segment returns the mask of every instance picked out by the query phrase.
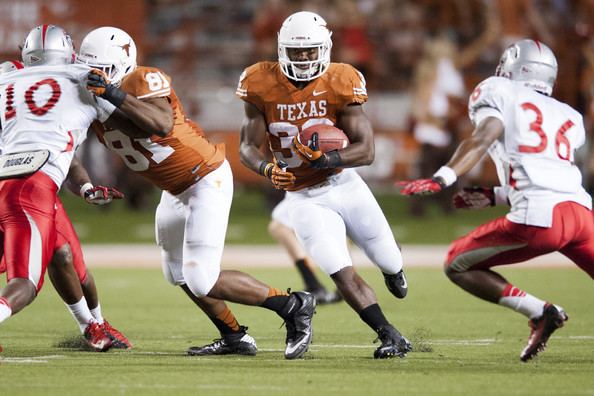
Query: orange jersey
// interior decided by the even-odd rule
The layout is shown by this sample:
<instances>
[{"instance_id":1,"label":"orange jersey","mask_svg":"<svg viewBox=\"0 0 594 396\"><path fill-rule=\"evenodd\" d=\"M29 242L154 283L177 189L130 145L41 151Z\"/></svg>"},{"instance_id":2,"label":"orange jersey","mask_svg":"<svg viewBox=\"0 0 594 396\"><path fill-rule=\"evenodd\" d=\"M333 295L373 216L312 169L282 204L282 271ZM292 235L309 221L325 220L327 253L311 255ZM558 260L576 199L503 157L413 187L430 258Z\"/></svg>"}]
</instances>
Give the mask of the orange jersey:
<instances>
[{"instance_id":1,"label":"orange jersey","mask_svg":"<svg viewBox=\"0 0 594 396\"><path fill-rule=\"evenodd\" d=\"M241 99L254 105L263 113L267 124L267 136L270 149L277 161L283 160L296 178L295 185L288 190L294 191L323 182L330 175L337 171L333 169L314 169L305 164L291 149L292 138L302 130L319 123L335 125L340 111L346 106L354 103L363 104L367 99L365 81L361 73L348 64L332 63L324 74L301 89L296 88L282 72L278 62L260 62L249 67L242 73L236 93Z\"/></svg>"},{"instance_id":2,"label":"orange jersey","mask_svg":"<svg viewBox=\"0 0 594 396\"><path fill-rule=\"evenodd\" d=\"M174 124L172 129L164 138L154 135L149 138L130 138L120 131L116 130L107 131L103 128L94 125L98 138L104 145L118 154L129 168L147 178L158 187L175 195L180 193L196 182L200 178L218 168L225 159L224 145L214 145L207 140L202 129L198 125L187 118L180 101L171 87L171 78L157 68L143 67L137 67L133 72L124 78L121 88L126 92L140 99L145 99L163 97L169 100L173 113Z\"/></svg>"}]
</instances>

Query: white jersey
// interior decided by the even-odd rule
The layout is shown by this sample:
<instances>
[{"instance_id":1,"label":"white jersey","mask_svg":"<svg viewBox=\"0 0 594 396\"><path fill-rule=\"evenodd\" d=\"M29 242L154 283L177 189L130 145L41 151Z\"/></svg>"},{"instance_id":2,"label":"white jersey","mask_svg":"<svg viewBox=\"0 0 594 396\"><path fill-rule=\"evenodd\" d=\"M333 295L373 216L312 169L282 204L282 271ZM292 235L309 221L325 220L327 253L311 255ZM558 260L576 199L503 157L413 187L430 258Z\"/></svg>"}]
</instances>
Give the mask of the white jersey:
<instances>
[{"instance_id":1,"label":"white jersey","mask_svg":"<svg viewBox=\"0 0 594 396\"><path fill-rule=\"evenodd\" d=\"M76 148L85 140L88 128L93 120L105 121L114 110L114 106L104 100L95 98L84 86L86 75L90 69L87 65L71 64L73 65L36 66L10 72L0 76L0 118L2 129L0 136L0 151L5 154L44 149L49 150L50 156L47 162L40 170L49 175L59 187L66 177Z\"/></svg>"},{"instance_id":2,"label":"white jersey","mask_svg":"<svg viewBox=\"0 0 594 396\"><path fill-rule=\"evenodd\" d=\"M556 204L566 201L576 202L590 209L592 205L591 197L582 186L582 176L574 161L574 151L585 143L585 131L581 115L568 105L526 87L521 83L500 77L491 77L479 84L469 98L469 116L475 126L488 117L495 117L501 120L505 128L503 136L489 148L489 153L496 164L500 182L507 192L508 199L511 204L511 210L507 217L512 222L544 227L551 227L553 209Z\"/></svg>"}]
</instances>

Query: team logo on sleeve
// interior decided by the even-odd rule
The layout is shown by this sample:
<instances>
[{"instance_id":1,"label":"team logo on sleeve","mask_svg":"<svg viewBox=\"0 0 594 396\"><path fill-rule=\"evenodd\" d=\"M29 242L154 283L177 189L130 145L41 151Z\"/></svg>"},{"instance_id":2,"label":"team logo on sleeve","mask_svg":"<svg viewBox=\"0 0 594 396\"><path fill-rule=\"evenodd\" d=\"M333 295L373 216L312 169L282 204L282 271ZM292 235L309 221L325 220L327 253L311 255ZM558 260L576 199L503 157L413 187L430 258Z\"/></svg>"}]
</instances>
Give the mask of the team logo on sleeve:
<instances>
[{"instance_id":1,"label":"team logo on sleeve","mask_svg":"<svg viewBox=\"0 0 594 396\"><path fill-rule=\"evenodd\" d=\"M360 87L353 87L353 92L355 96L367 96L366 84L366 80L361 72L357 71L357 73L360 79Z\"/></svg>"},{"instance_id":2,"label":"team logo on sleeve","mask_svg":"<svg viewBox=\"0 0 594 396\"><path fill-rule=\"evenodd\" d=\"M247 89L242 88L242 85L247 73L246 73L245 69L240 76L238 84L236 91L236 94L241 97L243 97L247 96Z\"/></svg>"}]
</instances>

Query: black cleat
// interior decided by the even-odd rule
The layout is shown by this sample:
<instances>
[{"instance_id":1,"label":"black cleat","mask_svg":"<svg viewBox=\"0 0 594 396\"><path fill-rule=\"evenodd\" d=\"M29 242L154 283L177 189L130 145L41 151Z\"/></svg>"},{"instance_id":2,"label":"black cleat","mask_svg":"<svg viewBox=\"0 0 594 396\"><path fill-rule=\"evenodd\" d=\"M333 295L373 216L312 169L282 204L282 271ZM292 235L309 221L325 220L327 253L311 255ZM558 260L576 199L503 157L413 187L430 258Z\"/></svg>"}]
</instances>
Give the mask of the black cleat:
<instances>
[{"instance_id":1,"label":"black cleat","mask_svg":"<svg viewBox=\"0 0 594 396\"><path fill-rule=\"evenodd\" d=\"M307 351L312 339L313 334L312 323L312 318L315 312L316 300L311 293L303 292L292 292L287 303L287 308L288 315L286 316L285 323L287 331L285 355L285 359L296 359L302 357Z\"/></svg>"},{"instance_id":2,"label":"black cleat","mask_svg":"<svg viewBox=\"0 0 594 396\"><path fill-rule=\"evenodd\" d=\"M187 350L187 354L193 356L222 355L227 355L229 354L255 356L257 352L257 346L255 341L247 332L247 327L241 326L241 332L234 334L228 335L219 339L214 340L214 342L210 344L202 346L191 347Z\"/></svg>"},{"instance_id":3,"label":"black cleat","mask_svg":"<svg viewBox=\"0 0 594 396\"><path fill-rule=\"evenodd\" d=\"M318 306L319 305L331 304L334 303L341 302L343 299L342 295L338 291L330 292L323 288L317 288L315 289L306 289L306 291L312 294L315 298Z\"/></svg>"},{"instance_id":4,"label":"black cleat","mask_svg":"<svg viewBox=\"0 0 594 396\"><path fill-rule=\"evenodd\" d=\"M563 327L564 322L568 320L568 317L564 311L559 309L555 306L553 304L547 303L544 307L542 316L528 321L531 331L527 345L521 353L520 357L521 361L525 362L531 359L544 350L547 342L552 333L559 328Z\"/></svg>"},{"instance_id":5,"label":"black cleat","mask_svg":"<svg viewBox=\"0 0 594 396\"><path fill-rule=\"evenodd\" d=\"M394 274L387 274L383 273L386 285L389 291L397 298L402 299L406 297L408 290L408 286L406 278L402 269L398 273Z\"/></svg>"},{"instance_id":6,"label":"black cleat","mask_svg":"<svg viewBox=\"0 0 594 396\"><path fill-rule=\"evenodd\" d=\"M408 352L413 350L412 344L391 325L384 326L378 329L378 337L375 341L380 340L381 344L374 352L374 359L383 359L397 357L404 358Z\"/></svg>"}]
</instances>

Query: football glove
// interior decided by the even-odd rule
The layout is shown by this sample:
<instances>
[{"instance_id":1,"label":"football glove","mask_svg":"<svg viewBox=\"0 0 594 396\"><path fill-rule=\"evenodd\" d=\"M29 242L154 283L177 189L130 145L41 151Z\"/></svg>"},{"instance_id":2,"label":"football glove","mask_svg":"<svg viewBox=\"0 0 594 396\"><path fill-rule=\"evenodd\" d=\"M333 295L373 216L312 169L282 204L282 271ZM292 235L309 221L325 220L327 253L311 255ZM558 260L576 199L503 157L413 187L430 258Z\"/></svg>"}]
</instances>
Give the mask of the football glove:
<instances>
[{"instance_id":1,"label":"football glove","mask_svg":"<svg viewBox=\"0 0 594 396\"><path fill-rule=\"evenodd\" d=\"M454 206L459 209L480 209L495 205L495 196L493 188L485 187L467 187L455 194L453 198Z\"/></svg>"},{"instance_id":2,"label":"football glove","mask_svg":"<svg viewBox=\"0 0 594 396\"><path fill-rule=\"evenodd\" d=\"M120 199L124 198L124 194L118 190L112 187L100 186L94 186L90 183L86 183L81 189L81 195L87 203L95 205L103 205L109 203L115 199Z\"/></svg>"},{"instance_id":3,"label":"football glove","mask_svg":"<svg viewBox=\"0 0 594 396\"><path fill-rule=\"evenodd\" d=\"M421 179L409 181L400 181L396 183L396 186L400 188L400 194L405 196L420 195L428 195L436 193L442 191L445 186L445 184L441 178L435 178L431 179Z\"/></svg>"},{"instance_id":4,"label":"football glove","mask_svg":"<svg viewBox=\"0 0 594 396\"><path fill-rule=\"evenodd\" d=\"M271 181L273 185L276 189L285 189L290 187L294 184L296 179L293 173L285 170L287 165L282 162L276 163L269 162L261 164L261 173Z\"/></svg>"},{"instance_id":5,"label":"football glove","mask_svg":"<svg viewBox=\"0 0 594 396\"><path fill-rule=\"evenodd\" d=\"M312 168L321 169L335 168L340 166L342 162L338 151L334 150L324 154L319 148L319 137L317 132L314 132L311 137L311 142L308 146L303 144L300 140L299 133L293 139L293 147L298 156L306 163L308 163Z\"/></svg>"},{"instance_id":6,"label":"football glove","mask_svg":"<svg viewBox=\"0 0 594 396\"><path fill-rule=\"evenodd\" d=\"M103 71L96 69L91 69L87 76L87 89L95 95L100 97L108 101L118 108L124 101L127 94L122 90L109 82L109 80Z\"/></svg>"}]
</instances>

